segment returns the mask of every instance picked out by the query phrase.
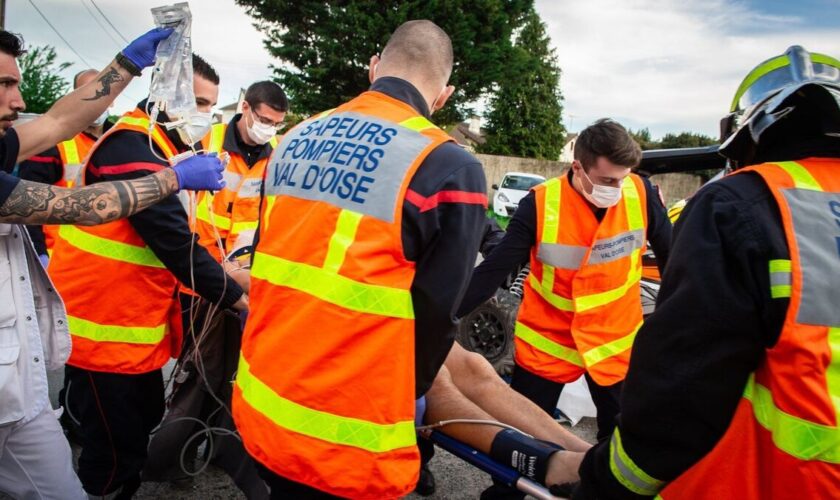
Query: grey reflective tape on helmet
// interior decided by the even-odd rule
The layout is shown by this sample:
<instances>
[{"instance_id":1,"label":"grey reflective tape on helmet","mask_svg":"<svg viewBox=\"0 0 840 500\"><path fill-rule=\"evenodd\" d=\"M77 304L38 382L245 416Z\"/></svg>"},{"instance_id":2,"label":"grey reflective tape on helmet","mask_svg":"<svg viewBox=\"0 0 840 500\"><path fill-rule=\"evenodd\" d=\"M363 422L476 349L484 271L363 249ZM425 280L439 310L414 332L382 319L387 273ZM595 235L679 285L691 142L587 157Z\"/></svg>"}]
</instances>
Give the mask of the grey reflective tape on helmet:
<instances>
[{"instance_id":1,"label":"grey reflective tape on helmet","mask_svg":"<svg viewBox=\"0 0 840 500\"><path fill-rule=\"evenodd\" d=\"M600 264L613 261L622 258L630 256L633 250L645 247L644 234L644 230L634 230L618 234L609 238L598 240L593 244L591 253L588 260L587 264Z\"/></svg>"},{"instance_id":2,"label":"grey reflective tape on helmet","mask_svg":"<svg viewBox=\"0 0 840 500\"><path fill-rule=\"evenodd\" d=\"M801 287L801 296L797 318L797 323L829 326L840 325L840 309L837 302L837 295L840 288L840 249L838 241L840 233L832 207L840 205L840 194L806 189L788 189L782 191L791 213L794 231L798 249L802 280Z\"/></svg>"},{"instance_id":3,"label":"grey reflective tape on helmet","mask_svg":"<svg viewBox=\"0 0 840 500\"><path fill-rule=\"evenodd\" d=\"M552 266L556 268L574 270L579 269L582 261L590 248L583 246L578 246L553 243L540 243L538 248L537 255L538 260L543 263Z\"/></svg>"},{"instance_id":4,"label":"grey reflective tape on helmet","mask_svg":"<svg viewBox=\"0 0 840 500\"><path fill-rule=\"evenodd\" d=\"M268 163L265 185L265 195L285 195L313 201L323 201L335 206L390 222L395 218L397 196L406 173L419 155L433 141L420 133L387 120L354 112L338 112L297 127L284 136Z\"/></svg>"}]
</instances>

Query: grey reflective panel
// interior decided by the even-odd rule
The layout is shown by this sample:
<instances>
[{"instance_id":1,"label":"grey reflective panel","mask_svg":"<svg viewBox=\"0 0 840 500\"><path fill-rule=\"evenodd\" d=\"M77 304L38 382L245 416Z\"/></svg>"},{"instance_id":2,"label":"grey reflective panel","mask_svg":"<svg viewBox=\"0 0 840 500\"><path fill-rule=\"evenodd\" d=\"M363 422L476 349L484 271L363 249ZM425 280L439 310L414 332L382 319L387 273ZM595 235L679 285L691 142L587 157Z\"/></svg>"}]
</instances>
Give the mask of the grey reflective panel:
<instances>
[{"instance_id":1,"label":"grey reflective panel","mask_svg":"<svg viewBox=\"0 0 840 500\"><path fill-rule=\"evenodd\" d=\"M644 230L635 230L626 232L613 237L596 241L593 246L588 262L588 264L599 264L608 262L629 256L633 250L645 247L644 234Z\"/></svg>"},{"instance_id":2,"label":"grey reflective panel","mask_svg":"<svg viewBox=\"0 0 840 500\"><path fill-rule=\"evenodd\" d=\"M792 279L792 274L789 272L770 272L770 286L778 286L791 285Z\"/></svg>"},{"instance_id":3,"label":"grey reflective panel","mask_svg":"<svg viewBox=\"0 0 840 500\"><path fill-rule=\"evenodd\" d=\"M267 166L265 195L286 195L314 201L323 201L338 207L367 215L389 222L393 222L398 192L407 171L420 152L431 143L430 139L417 132L388 121L352 112L334 113L297 127L288 133L275 149Z\"/></svg>"},{"instance_id":4,"label":"grey reflective panel","mask_svg":"<svg viewBox=\"0 0 840 500\"><path fill-rule=\"evenodd\" d=\"M588 250L589 247L547 243L540 243L538 248L537 255L538 261L556 268L578 270Z\"/></svg>"},{"instance_id":5,"label":"grey reflective panel","mask_svg":"<svg viewBox=\"0 0 840 500\"><path fill-rule=\"evenodd\" d=\"M237 196L240 198L252 198L259 197L261 189L262 181L261 179L255 179L251 178L253 179L248 179L242 182L237 192Z\"/></svg>"},{"instance_id":6,"label":"grey reflective panel","mask_svg":"<svg viewBox=\"0 0 840 500\"><path fill-rule=\"evenodd\" d=\"M799 252L802 275L802 287L801 302L796 322L812 325L833 326L840 325L840 193L830 193L801 189L789 189L782 191L791 211L795 235Z\"/></svg>"}]
</instances>

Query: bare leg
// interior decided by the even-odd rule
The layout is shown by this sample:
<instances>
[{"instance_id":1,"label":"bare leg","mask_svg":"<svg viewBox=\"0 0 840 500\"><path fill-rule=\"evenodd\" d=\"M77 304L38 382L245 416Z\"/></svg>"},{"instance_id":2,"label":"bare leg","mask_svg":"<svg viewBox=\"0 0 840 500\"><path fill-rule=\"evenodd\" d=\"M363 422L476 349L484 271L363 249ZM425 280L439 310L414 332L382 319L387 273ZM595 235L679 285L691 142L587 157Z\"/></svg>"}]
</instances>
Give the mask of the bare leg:
<instances>
[{"instance_id":1,"label":"bare leg","mask_svg":"<svg viewBox=\"0 0 840 500\"><path fill-rule=\"evenodd\" d=\"M592 446L576 436L563 427L541 409L525 397L510 388L495 372L492 366L480 355L466 350L456 342L448 355L444 365L449 371L450 379L462 394L494 419L511 425L539 439L556 443L570 451L586 451Z\"/></svg>"}]
</instances>

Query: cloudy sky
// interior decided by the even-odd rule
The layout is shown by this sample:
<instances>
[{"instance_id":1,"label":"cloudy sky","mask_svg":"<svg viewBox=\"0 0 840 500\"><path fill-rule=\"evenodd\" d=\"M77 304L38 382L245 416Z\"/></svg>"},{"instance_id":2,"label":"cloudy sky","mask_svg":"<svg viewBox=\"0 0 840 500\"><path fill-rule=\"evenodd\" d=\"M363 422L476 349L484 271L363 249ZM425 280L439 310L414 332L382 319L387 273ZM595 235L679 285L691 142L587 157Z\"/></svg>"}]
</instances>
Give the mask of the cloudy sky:
<instances>
[{"instance_id":1,"label":"cloudy sky","mask_svg":"<svg viewBox=\"0 0 840 500\"><path fill-rule=\"evenodd\" d=\"M536 0L537 9L546 22L563 71L561 85L565 99L566 125L573 132L602 116L610 116L635 129L648 127L656 138L668 132L691 131L717 136L718 119L727 111L733 94L744 75L759 62L784 51L789 45L800 44L810 50L840 57L840 0ZM54 44L61 60L76 62L67 76L86 66L45 23L32 4L37 7L90 66L101 67L124 45L119 34L130 40L152 27L150 8L165 2L156 0L17 0L7 3L6 28L23 34L30 45ZM268 65L273 61L261 44L262 36L251 24L251 19L231 0L204 0L190 2L193 15L193 48L215 65L222 78L220 106L235 101L240 88L271 75ZM116 111L124 111L145 95L149 83L147 77L134 82L118 102Z\"/></svg>"}]
</instances>

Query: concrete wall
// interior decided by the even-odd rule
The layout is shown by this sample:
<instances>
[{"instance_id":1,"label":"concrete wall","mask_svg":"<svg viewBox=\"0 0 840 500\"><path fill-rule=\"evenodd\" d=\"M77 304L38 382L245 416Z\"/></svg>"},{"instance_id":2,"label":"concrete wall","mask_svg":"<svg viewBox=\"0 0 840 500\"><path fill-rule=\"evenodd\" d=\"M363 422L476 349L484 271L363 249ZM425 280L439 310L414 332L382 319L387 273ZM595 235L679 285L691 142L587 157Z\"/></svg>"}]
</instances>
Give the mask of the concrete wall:
<instances>
[{"instance_id":1,"label":"concrete wall","mask_svg":"<svg viewBox=\"0 0 840 500\"><path fill-rule=\"evenodd\" d=\"M505 173L514 171L538 174L548 179L559 175L570 167L570 163L555 161L480 154L475 154L484 167L487 184L487 192L492 201L493 192L492 184L499 184ZM694 193L701 185L701 178L688 174L664 174L651 177L653 183L659 185L668 206L679 200L687 197Z\"/></svg>"}]
</instances>

